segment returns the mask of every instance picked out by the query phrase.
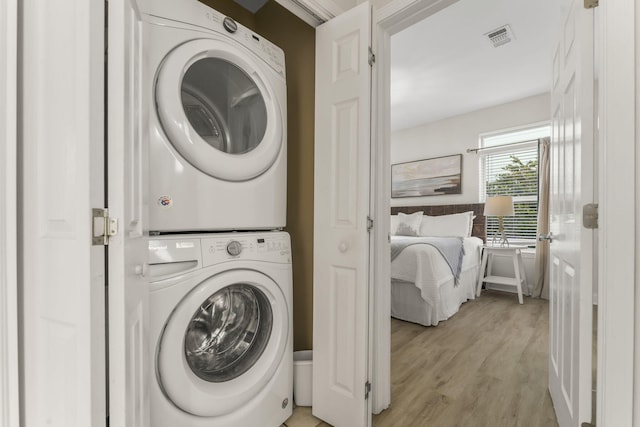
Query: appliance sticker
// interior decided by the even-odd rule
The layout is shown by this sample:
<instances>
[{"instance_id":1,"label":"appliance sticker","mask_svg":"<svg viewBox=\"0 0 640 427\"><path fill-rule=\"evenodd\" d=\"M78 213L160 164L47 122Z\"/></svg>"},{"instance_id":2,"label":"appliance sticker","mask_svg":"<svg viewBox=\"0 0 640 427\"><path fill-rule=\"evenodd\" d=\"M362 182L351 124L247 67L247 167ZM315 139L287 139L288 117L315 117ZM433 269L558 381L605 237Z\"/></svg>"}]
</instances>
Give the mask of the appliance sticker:
<instances>
[{"instance_id":1,"label":"appliance sticker","mask_svg":"<svg viewBox=\"0 0 640 427\"><path fill-rule=\"evenodd\" d=\"M171 197L167 195L162 195L164 196L159 197L157 201L157 203L160 207L164 208L168 208L172 206L173 202Z\"/></svg>"}]
</instances>

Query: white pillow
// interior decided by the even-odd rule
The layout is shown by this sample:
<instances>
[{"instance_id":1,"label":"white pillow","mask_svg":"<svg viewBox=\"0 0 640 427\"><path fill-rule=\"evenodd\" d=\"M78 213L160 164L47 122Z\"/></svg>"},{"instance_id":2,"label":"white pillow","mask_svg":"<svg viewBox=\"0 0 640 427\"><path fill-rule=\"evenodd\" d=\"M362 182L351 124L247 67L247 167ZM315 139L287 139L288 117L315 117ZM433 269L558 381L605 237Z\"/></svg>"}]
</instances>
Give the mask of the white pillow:
<instances>
[{"instance_id":1,"label":"white pillow","mask_svg":"<svg viewBox=\"0 0 640 427\"><path fill-rule=\"evenodd\" d=\"M464 213L437 216L424 216L420 227L419 236L442 237L454 236L463 237L470 237L473 224L473 211L464 212Z\"/></svg>"},{"instance_id":2,"label":"white pillow","mask_svg":"<svg viewBox=\"0 0 640 427\"><path fill-rule=\"evenodd\" d=\"M391 215L390 222L390 234L392 235L396 235L398 224L399 222L398 215Z\"/></svg>"},{"instance_id":3,"label":"white pillow","mask_svg":"<svg viewBox=\"0 0 640 427\"><path fill-rule=\"evenodd\" d=\"M419 211L411 214L398 213L398 225L396 231L396 235L409 236L419 236L420 229L423 216L423 212Z\"/></svg>"}]
</instances>

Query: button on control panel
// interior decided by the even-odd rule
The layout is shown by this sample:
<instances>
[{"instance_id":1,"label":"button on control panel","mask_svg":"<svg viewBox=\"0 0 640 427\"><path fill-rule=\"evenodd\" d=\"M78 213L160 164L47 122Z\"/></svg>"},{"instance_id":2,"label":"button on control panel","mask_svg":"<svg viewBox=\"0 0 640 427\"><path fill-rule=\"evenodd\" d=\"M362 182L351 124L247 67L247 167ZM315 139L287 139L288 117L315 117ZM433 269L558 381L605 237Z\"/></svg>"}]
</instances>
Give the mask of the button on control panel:
<instances>
[{"instance_id":1,"label":"button on control panel","mask_svg":"<svg viewBox=\"0 0 640 427\"><path fill-rule=\"evenodd\" d=\"M226 249L227 253L232 256L239 256L242 251L242 244L239 242L234 240L228 243Z\"/></svg>"}]
</instances>

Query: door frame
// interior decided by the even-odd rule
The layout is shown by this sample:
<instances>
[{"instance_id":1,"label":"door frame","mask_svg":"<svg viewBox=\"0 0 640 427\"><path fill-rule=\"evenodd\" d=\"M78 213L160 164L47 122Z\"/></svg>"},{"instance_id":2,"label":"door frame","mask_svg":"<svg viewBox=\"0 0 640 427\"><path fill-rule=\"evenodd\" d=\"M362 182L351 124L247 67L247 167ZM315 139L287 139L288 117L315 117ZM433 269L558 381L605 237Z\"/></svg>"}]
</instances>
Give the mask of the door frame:
<instances>
[{"instance_id":1,"label":"door frame","mask_svg":"<svg viewBox=\"0 0 640 427\"><path fill-rule=\"evenodd\" d=\"M601 2L599 8L600 23L596 31L596 41L600 53L596 66L599 71L599 137L597 143L599 166L597 185L599 189L600 222L598 256L598 309L596 425L608 426L640 424L637 411L634 421L634 408L640 409L640 393L634 392L640 385L640 373L633 369L640 366L640 354L634 354L634 343L640 343L640 328L635 327L640 318L635 309L640 306L640 295L635 293L636 284L640 284L640 276L635 266L640 264L638 248L640 224L638 201L640 161L636 128L640 121L636 106L638 72L635 51L638 35L633 33L640 27L640 16L633 2ZM627 183L625 192L619 190L621 181ZM629 182L629 176L636 176L636 182Z\"/></svg>"},{"instance_id":2,"label":"door frame","mask_svg":"<svg viewBox=\"0 0 640 427\"><path fill-rule=\"evenodd\" d=\"M5 0L0 5L0 25L2 37L0 47L0 128L2 132L0 139L0 157L2 164L0 182L0 200L2 204L0 211L0 394L0 427L19 426L19 370L18 347L18 325L17 228L18 224L17 209L17 105L18 0Z\"/></svg>"},{"instance_id":3,"label":"door frame","mask_svg":"<svg viewBox=\"0 0 640 427\"><path fill-rule=\"evenodd\" d=\"M596 67L600 70L599 91L599 137L597 144L599 170L597 181L600 197L600 237L598 249L598 341L596 409L596 425L632 425L634 408L640 412L640 393L634 393L634 387L640 391L640 370L634 371L634 365L640 367L640 350L634 356L634 341L640 344L640 328L634 328L635 322L640 322L640 313L636 314L635 306L640 307L640 294L634 291L636 283L640 284L640 271L636 271L636 264L640 265L640 251L634 250L640 242L640 198L636 192L640 187L640 150L636 150L636 123L640 123L640 110L636 113L635 92L627 89L636 87L636 79L640 80L640 69L636 69L635 45L640 43L640 35L632 36L640 25L640 17L631 1L621 5L603 1L600 6L601 19L596 41L602 48ZM390 305L388 297L390 290L389 224L390 202L390 36L452 4L458 0L393 0L377 11L374 29L377 67L373 77L374 106L373 149L376 154L372 161L372 179L376 189L372 202L374 217L378 219L373 238L373 255L376 262L372 284L374 288L372 334L374 338L372 411L377 414L390 405ZM619 191L619 182L627 182L628 193ZM636 176L636 182L629 183L628 176ZM636 239L627 239L631 231Z\"/></svg>"},{"instance_id":4,"label":"door frame","mask_svg":"<svg viewBox=\"0 0 640 427\"><path fill-rule=\"evenodd\" d=\"M372 275L370 284L373 288L370 309L372 320L370 324L373 350L372 359L372 412L377 415L391 404L390 351L390 320L391 313L389 297L390 293L390 248L389 250L391 177L390 158L390 36L458 1L454 0L392 0L390 3L374 12L373 47L376 57L376 63L372 77L372 161L371 170L372 206L371 210L376 225L372 231Z\"/></svg>"}]
</instances>

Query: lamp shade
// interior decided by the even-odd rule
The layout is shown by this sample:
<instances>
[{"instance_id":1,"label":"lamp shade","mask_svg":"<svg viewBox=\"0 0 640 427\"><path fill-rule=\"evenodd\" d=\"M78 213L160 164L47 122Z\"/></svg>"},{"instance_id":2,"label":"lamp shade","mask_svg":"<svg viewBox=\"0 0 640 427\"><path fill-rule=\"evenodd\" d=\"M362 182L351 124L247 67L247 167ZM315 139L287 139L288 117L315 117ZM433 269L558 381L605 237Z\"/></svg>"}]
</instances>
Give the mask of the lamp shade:
<instances>
[{"instance_id":1,"label":"lamp shade","mask_svg":"<svg viewBox=\"0 0 640 427\"><path fill-rule=\"evenodd\" d=\"M512 196L490 196L486 198L484 210L484 216L514 216L513 200Z\"/></svg>"}]
</instances>

